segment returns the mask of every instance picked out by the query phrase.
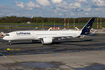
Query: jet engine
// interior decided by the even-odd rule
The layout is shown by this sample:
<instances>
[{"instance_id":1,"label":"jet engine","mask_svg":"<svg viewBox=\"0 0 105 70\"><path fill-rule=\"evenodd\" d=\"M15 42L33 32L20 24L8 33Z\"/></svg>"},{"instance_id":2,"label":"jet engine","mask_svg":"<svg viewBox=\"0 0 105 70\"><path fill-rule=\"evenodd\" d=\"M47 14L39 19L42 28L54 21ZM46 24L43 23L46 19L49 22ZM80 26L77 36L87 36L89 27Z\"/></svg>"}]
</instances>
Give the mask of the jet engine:
<instances>
[{"instance_id":1,"label":"jet engine","mask_svg":"<svg viewBox=\"0 0 105 70\"><path fill-rule=\"evenodd\" d=\"M41 43L44 44L51 44L52 42L52 38L47 37L42 39L41 38Z\"/></svg>"}]
</instances>

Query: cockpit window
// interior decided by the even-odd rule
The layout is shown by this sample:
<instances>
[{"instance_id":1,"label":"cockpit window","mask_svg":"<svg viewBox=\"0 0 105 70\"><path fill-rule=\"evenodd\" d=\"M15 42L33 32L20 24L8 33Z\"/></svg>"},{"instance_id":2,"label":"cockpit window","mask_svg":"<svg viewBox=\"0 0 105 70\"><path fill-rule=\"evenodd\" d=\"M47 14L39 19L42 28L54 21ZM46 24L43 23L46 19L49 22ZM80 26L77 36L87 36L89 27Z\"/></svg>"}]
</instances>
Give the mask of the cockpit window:
<instances>
[{"instance_id":1,"label":"cockpit window","mask_svg":"<svg viewBox=\"0 0 105 70\"><path fill-rule=\"evenodd\" d=\"M8 34L6 34L6 36L11 36Z\"/></svg>"}]
</instances>

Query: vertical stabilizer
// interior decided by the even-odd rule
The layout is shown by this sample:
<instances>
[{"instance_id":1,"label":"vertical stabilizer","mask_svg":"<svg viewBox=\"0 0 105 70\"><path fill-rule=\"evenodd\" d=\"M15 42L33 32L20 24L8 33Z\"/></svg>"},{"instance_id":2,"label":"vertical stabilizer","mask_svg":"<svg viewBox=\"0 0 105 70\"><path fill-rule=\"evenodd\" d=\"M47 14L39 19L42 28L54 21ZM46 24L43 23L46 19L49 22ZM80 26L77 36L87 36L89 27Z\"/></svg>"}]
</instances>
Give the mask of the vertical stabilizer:
<instances>
[{"instance_id":1,"label":"vertical stabilizer","mask_svg":"<svg viewBox=\"0 0 105 70\"><path fill-rule=\"evenodd\" d=\"M86 35L90 34L90 30L93 24L95 18L91 18L87 23L82 29L81 35Z\"/></svg>"}]
</instances>

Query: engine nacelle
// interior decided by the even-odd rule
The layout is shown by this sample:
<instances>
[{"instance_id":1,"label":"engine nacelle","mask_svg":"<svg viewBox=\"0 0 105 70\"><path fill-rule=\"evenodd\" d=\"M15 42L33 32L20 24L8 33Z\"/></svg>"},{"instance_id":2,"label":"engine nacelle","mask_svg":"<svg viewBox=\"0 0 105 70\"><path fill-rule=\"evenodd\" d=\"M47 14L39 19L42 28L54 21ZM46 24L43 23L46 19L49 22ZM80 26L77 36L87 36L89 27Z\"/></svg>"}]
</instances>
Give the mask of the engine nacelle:
<instances>
[{"instance_id":1,"label":"engine nacelle","mask_svg":"<svg viewBox=\"0 0 105 70\"><path fill-rule=\"evenodd\" d=\"M52 38L51 37L48 37L41 39L41 43L44 44L51 44L52 42Z\"/></svg>"}]
</instances>

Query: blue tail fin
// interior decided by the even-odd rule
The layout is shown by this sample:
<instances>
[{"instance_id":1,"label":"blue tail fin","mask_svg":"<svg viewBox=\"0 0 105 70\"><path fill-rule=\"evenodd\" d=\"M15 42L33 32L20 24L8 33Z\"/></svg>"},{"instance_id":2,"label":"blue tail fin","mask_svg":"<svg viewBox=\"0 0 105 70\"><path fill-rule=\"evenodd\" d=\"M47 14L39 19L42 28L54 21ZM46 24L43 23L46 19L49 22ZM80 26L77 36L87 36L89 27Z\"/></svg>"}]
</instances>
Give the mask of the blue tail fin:
<instances>
[{"instance_id":1,"label":"blue tail fin","mask_svg":"<svg viewBox=\"0 0 105 70\"><path fill-rule=\"evenodd\" d=\"M87 23L82 29L81 35L86 35L90 34L90 30L93 24L95 18L91 18Z\"/></svg>"}]
</instances>

